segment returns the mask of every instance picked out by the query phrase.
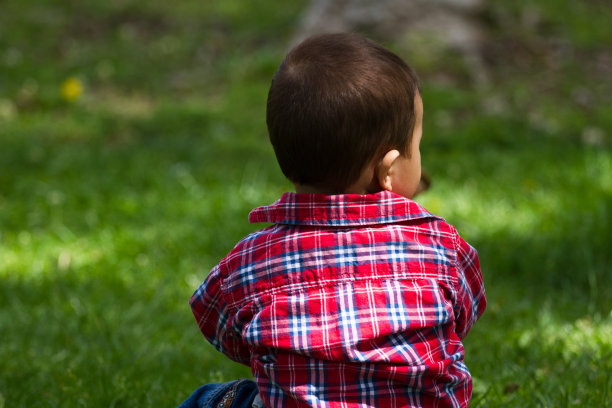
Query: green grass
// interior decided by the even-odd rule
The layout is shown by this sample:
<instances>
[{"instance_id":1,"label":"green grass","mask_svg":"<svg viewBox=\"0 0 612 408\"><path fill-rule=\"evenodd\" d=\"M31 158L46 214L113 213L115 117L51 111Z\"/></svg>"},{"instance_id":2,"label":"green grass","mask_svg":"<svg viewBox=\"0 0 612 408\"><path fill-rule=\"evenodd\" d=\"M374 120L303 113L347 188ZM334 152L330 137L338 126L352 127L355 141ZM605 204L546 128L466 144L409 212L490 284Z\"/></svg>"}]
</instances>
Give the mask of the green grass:
<instances>
[{"instance_id":1,"label":"green grass","mask_svg":"<svg viewBox=\"0 0 612 408\"><path fill-rule=\"evenodd\" d=\"M271 202L290 187L278 169L266 135L264 116L267 88L306 2L256 1L195 2L137 1L44 2L5 0L0 17L0 407L116 407L175 406L200 384L249 375L249 369L229 362L202 339L187 304L190 295L212 267L245 234L257 228L245 219L251 208ZM612 33L604 22L612 9L602 1L577 5L549 0L525 10L511 1L495 0L484 17L489 23L492 84L476 87L465 81L465 67L453 68L457 56L413 56L403 43L388 44L417 65L424 84L425 130L422 148L423 164L435 183L418 201L448 219L480 252L490 306L466 340L466 359L474 378L473 407L524 407L609 406L612 402L612 187L612 122L610 45ZM83 95L73 103L61 99L60 84L74 76L84 83Z\"/></svg>"}]
</instances>

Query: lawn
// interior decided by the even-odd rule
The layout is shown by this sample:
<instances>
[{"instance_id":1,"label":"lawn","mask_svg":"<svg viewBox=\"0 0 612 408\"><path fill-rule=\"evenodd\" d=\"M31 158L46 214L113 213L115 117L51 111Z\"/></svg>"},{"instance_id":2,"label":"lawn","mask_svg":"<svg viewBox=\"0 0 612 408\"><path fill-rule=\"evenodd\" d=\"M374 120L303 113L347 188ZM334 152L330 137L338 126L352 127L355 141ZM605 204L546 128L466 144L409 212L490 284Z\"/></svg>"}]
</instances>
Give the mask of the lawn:
<instances>
[{"instance_id":1,"label":"lawn","mask_svg":"<svg viewBox=\"0 0 612 408\"><path fill-rule=\"evenodd\" d=\"M203 340L186 301L214 264L245 234L258 227L247 223L247 213L255 206L271 203L291 187L279 170L265 132L265 101L270 79L283 56L306 2L224 0L220 2L133 0L60 1L4 0L0 6L0 407L122 407L177 406L199 384L250 376L248 368L231 363ZM509 0L492 0L482 17L490 31L483 63L490 69L490 83L474 85L459 56L413 49L400 41L386 44L412 63L422 78L426 121L421 153L434 185L416 201L450 221L479 251L489 299L488 310L466 339L466 361L474 377L474 407L603 407L612 405L612 102L611 5L603 1L573 2L546 0L523 6Z\"/></svg>"}]
</instances>

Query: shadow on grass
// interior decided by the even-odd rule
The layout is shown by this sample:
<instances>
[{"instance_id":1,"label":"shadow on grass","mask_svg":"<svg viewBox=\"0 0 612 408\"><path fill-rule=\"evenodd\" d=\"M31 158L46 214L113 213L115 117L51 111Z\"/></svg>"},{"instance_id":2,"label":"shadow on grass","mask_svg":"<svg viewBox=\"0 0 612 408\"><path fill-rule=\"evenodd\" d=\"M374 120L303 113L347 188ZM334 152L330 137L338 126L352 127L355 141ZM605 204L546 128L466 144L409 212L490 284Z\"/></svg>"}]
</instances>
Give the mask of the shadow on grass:
<instances>
[{"instance_id":1,"label":"shadow on grass","mask_svg":"<svg viewBox=\"0 0 612 408\"><path fill-rule=\"evenodd\" d=\"M164 276L154 268L137 268L105 261L62 270L55 266L55 259L49 259L39 277L3 277L0 287L0 317L3 341L0 347L0 368L6 375L0 376L0 393L10 406L176 406L202 383L219 381L227 377L243 377L248 375L248 369L228 361L204 341L186 304L193 289L187 287L184 278L191 272L177 268Z\"/></svg>"}]
</instances>

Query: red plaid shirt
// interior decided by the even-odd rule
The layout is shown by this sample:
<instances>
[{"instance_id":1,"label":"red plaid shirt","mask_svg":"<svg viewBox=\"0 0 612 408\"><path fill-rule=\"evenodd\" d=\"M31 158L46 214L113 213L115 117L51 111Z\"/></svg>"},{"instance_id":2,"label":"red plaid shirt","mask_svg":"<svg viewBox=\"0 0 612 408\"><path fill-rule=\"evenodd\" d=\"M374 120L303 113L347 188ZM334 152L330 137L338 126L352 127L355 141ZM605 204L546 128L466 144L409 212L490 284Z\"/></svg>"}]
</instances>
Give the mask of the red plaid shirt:
<instances>
[{"instance_id":1,"label":"red plaid shirt","mask_svg":"<svg viewBox=\"0 0 612 408\"><path fill-rule=\"evenodd\" d=\"M233 360L250 366L266 405L272 407L426 407L467 406L471 395L471 376L464 362L464 349L461 341L484 310L486 303L482 277L476 251L457 234L455 228L412 201L384 191L373 195L318 195L287 193L273 205L254 209L249 216L250 222L268 222L274 225L248 235L214 268L192 297L190 303L201 331L214 346Z\"/></svg>"}]
</instances>

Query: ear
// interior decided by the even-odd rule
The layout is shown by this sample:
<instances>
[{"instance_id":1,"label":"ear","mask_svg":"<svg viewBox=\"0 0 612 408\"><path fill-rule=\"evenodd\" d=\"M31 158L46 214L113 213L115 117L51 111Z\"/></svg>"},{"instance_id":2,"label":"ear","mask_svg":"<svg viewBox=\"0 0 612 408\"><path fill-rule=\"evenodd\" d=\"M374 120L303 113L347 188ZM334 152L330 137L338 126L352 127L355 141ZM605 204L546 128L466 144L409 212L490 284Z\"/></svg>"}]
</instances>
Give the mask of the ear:
<instances>
[{"instance_id":1,"label":"ear","mask_svg":"<svg viewBox=\"0 0 612 408\"><path fill-rule=\"evenodd\" d=\"M383 189L388 191L392 191L392 167L394 162L400 155L399 151L394 149L387 152L383 157L376 169L376 176L379 186Z\"/></svg>"}]
</instances>

